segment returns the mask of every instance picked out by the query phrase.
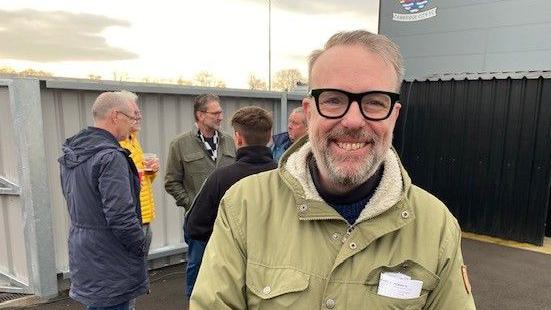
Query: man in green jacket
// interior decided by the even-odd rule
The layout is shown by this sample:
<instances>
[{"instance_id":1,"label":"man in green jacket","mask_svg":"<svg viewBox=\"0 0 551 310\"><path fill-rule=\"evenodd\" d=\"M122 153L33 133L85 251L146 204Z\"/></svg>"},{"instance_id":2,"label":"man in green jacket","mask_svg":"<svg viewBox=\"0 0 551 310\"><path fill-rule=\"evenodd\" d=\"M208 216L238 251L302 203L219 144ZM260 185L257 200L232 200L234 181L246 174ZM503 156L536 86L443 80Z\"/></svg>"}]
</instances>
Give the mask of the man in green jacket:
<instances>
[{"instance_id":1,"label":"man in green jacket","mask_svg":"<svg viewBox=\"0 0 551 310\"><path fill-rule=\"evenodd\" d=\"M190 309L462 309L475 309L460 248L461 232L457 222L441 201L412 183L391 145L394 126L400 110L399 92L403 74L403 61L397 46L384 36L359 30L332 35L323 49L312 52L309 64L309 81L310 95L302 103L309 125L308 136L299 140L282 156L279 169L245 178L229 189L221 202L213 233L206 250L190 305Z\"/></svg>"},{"instance_id":2,"label":"man in green jacket","mask_svg":"<svg viewBox=\"0 0 551 310\"><path fill-rule=\"evenodd\" d=\"M215 168L227 166L235 161L235 145L231 136L226 135L219 130L223 119L223 113L218 96L213 94L198 95L194 100L194 114L196 128L175 138L170 145L165 178L165 190L176 199L176 205L182 207L188 211L197 193L205 180ZM189 298L200 265L206 242L190 240L184 232L184 238L188 246L186 272L187 270L187 287L186 294Z\"/></svg>"}]
</instances>

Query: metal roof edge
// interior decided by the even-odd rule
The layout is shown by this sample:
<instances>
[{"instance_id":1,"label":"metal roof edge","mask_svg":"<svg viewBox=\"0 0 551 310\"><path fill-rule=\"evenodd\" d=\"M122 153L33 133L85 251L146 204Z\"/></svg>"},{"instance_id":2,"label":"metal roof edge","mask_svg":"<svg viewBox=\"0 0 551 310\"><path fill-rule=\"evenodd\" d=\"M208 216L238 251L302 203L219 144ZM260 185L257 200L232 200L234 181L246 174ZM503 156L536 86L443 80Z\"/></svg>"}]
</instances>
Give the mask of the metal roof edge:
<instances>
[{"instance_id":1,"label":"metal roof edge","mask_svg":"<svg viewBox=\"0 0 551 310\"><path fill-rule=\"evenodd\" d=\"M126 90L141 93L177 94L188 95L197 95L207 93L214 93L221 96L234 97L263 98L267 98L280 99L284 92L225 88L204 87L177 85L122 81L100 80L96 81L85 79L55 78L40 78L40 80L45 82L45 87L51 89L65 89L80 90L107 91Z\"/></svg>"},{"instance_id":2,"label":"metal roof edge","mask_svg":"<svg viewBox=\"0 0 551 310\"><path fill-rule=\"evenodd\" d=\"M551 70L539 70L537 71L514 71L492 72L486 72L472 73L470 72L454 73L432 74L424 77L425 78L409 78L405 79L406 82L419 81L435 81L442 80L440 81L459 80L476 80L483 79L481 80L502 79L535 79L542 78L547 79L551 78Z\"/></svg>"}]
</instances>

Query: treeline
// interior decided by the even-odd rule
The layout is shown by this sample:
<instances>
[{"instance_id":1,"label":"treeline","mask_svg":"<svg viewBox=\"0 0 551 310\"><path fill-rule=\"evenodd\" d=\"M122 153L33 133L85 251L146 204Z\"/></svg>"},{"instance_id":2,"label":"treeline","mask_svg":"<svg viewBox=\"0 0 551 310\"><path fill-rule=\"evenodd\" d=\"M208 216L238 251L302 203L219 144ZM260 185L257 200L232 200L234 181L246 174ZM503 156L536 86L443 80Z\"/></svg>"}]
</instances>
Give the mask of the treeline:
<instances>
[{"instance_id":1,"label":"treeline","mask_svg":"<svg viewBox=\"0 0 551 310\"><path fill-rule=\"evenodd\" d=\"M122 72L113 72L111 80L117 81L140 82L148 83L171 84L190 86L209 87L226 88L226 82L216 77L211 73L207 71L201 71L194 76L193 79L186 79L181 76L177 78L131 77L128 73ZM306 80L302 75L298 69L283 69L275 73L272 80L271 90L280 91L289 91L294 89L298 85L306 84ZM29 68L24 70L18 71L11 67L3 66L0 69L0 75L6 76L27 77L52 77L55 75L46 71L36 70ZM267 90L270 88L266 80L262 79L251 73L248 78L247 82L249 90ZM93 74L88 74L87 78L91 80L105 80L101 75Z\"/></svg>"}]
</instances>

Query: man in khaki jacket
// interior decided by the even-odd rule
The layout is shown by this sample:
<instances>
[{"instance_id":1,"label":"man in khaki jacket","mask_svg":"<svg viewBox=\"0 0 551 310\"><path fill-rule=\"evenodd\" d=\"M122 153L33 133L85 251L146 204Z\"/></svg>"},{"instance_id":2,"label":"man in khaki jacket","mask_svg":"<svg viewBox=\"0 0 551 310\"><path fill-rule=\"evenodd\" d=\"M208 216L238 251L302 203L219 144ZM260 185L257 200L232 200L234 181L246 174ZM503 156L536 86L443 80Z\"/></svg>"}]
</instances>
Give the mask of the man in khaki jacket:
<instances>
[{"instance_id":1,"label":"man in khaki jacket","mask_svg":"<svg viewBox=\"0 0 551 310\"><path fill-rule=\"evenodd\" d=\"M203 262L190 304L191 309L462 309L475 309L460 248L461 234L457 221L438 199L413 184L391 145L394 126L400 110L399 92L403 74L403 62L398 47L386 37L364 31L335 33L322 49L312 53L309 64L309 81L310 95L302 103L309 125L308 136L299 140L283 155L278 169L243 179L227 191L221 202L214 230L204 255Z\"/></svg>"},{"instance_id":2,"label":"man in khaki jacket","mask_svg":"<svg viewBox=\"0 0 551 310\"><path fill-rule=\"evenodd\" d=\"M232 137L222 133L220 129L223 118L223 112L220 102L220 98L214 94L204 94L197 96L194 100L194 114L196 128L175 138L170 145L165 178L165 190L174 197L177 206L182 207L188 211L203 183L216 168L226 166L235 162L235 146ZM204 250L206 246L206 242L190 239L184 231L184 238L188 246L186 272L187 278L186 295L190 297L199 268Z\"/></svg>"}]
</instances>

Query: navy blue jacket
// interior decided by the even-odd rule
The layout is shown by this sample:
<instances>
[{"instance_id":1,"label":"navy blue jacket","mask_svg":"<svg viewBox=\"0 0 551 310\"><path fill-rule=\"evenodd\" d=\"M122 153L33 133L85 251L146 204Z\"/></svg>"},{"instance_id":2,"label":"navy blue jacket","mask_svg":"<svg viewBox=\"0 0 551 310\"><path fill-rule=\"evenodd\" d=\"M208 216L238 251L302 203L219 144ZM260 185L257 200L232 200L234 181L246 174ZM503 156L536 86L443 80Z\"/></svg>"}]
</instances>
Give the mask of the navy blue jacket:
<instances>
[{"instance_id":1,"label":"navy blue jacket","mask_svg":"<svg viewBox=\"0 0 551 310\"><path fill-rule=\"evenodd\" d=\"M289 137L288 132L284 132L273 136L272 139L273 143L272 150L273 157L276 162L279 162L279 160L285 151L293 144Z\"/></svg>"},{"instance_id":2,"label":"navy blue jacket","mask_svg":"<svg viewBox=\"0 0 551 310\"><path fill-rule=\"evenodd\" d=\"M147 292L149 286L144 249L145 239L141 224L141 216L139 200L139 182L136 168L129 156L128 152L122 148L112 134L100 128L88 127L72 137L67 139L63 145L63 155L59 158L62 190L67 202L70 219L70 226L68 243L71 284L70 297L86 305L102 307L120 304Z\"/></svg>"},{"instance_id":3,"label":"navy blue jacket","mask_svg":"<svg viewBox=\"0 0 551 310\"><path fill-rule=\"evenodd\" d=\"M238 149L236 153L236 162L227 166L218 168L207 178L196 197L185 219L184 229L190 238L196 240L208 241L212 233L220 202L226 191L234 184L238 181L247 176L277 168L277 164L273 160L270 148L263 146L246 146Z\"/></svg>"}]
</instances>

